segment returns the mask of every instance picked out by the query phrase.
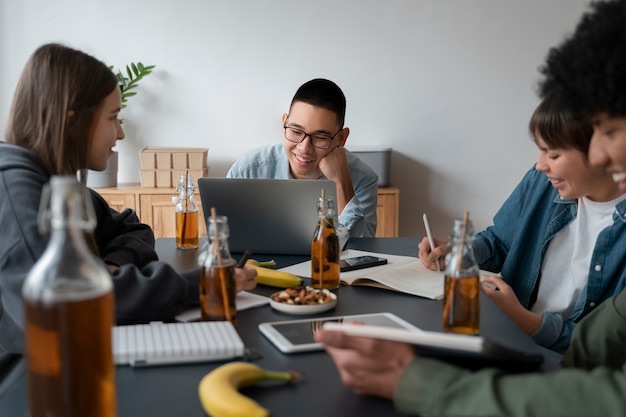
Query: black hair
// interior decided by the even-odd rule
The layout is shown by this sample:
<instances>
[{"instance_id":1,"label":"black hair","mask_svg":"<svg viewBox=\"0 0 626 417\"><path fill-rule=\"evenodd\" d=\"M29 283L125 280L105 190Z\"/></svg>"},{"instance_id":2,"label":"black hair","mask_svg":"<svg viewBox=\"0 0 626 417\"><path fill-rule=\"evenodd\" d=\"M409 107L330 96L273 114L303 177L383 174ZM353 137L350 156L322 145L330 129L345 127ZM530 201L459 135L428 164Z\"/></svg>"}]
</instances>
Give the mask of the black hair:
<instances>
[{"instance_id":1,"label":"black hair","mask_svg":"<svg viewBox=\"0 0 626 417\"><path fill-rule=\"evenodd\" d=\"M346 99L341 89L332 81L325 79L317 78L304 83L296 92L292 100L290 107L297 102L302 102L331 111L337 115L337 120L340 128L344 128L346 105Z\"/></svg>"},{"instance_id":2,"label":"black hair","mask_svg":"<svg viewBox=\"0 0 626 417\"><path fill-rule=\"evenodd\" d=\"M539 136L550 149L567 149L574 148L586 155L588 151L591 137L593 132L593 128L588 118L576 113L563 99L555 94L548 94L538 106L531 117L529 124L529 132L536 142Z\"/></svg>"},{"instance_id":3,"label":"black hair","mask_svg":"<svg viewBox=\"0 0 626 417\"><path fill-rule=\"evenodd\" d=\"M583 16L574 33L560 45L550 50L545 65L539 69L545 78L539 83L539 94L543 97L550 92L558 93L573 106L591 116L604 112L613 117L626 115L626 0L592 2L590 8Z\"/></svg>"}]
</instances>

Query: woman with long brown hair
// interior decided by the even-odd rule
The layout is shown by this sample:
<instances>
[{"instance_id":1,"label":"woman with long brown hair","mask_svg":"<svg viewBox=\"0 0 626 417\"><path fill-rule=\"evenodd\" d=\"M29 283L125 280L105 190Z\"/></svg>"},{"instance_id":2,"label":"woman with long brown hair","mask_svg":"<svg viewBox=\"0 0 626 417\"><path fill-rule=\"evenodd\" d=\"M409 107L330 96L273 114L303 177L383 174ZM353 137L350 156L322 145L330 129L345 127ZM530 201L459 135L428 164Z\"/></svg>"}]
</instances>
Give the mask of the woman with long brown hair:
<instances>
[{"instance_id":1,"label":"woman with long brown hair","mask_svg":"<svg viewBox=\"0 0 626 417\"><path fill-rule=\"evenodd\" d=\"M37 217L43 187L53 175L80 175L84 183L87 170L104 170L115 143L125 137L118 116L121 106L121 95L115 75L104 63L85 53L59 44L46 44L37 49L27 62L16 89L6 133L6 143L0 143L0 216L2 235L0 242L0 393L19 373L19 364L24 353L24 322L21 292L23 280L48 245L48 238L38 232ZM91 240L91 248L106 264L113 277L117 324L136 323L171 319L185 309L199 302L199 269L178 275L168 264L159 261L154 249L154 236L149 226L141 223L133 210L127 209L120 213L110 208L103 198L91 190L91 195L97 218L97 226ZM237 289L249 289L255 286L256 271L250 269L237 269Z\"/></svg>"}]
</instances>

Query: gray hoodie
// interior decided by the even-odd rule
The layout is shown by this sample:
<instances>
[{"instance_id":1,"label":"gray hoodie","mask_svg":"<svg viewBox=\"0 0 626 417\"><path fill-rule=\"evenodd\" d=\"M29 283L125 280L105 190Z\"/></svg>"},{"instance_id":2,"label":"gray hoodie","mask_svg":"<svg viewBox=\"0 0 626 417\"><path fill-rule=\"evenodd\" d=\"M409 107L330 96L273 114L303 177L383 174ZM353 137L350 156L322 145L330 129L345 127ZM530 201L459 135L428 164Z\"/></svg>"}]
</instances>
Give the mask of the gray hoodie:
<instances>
[{"instance_id":1,"label":"gray hoodie","mask_svg":"<svg viewBox=\"0 0 626 417\"><path fill-rule=\"evenodd\" d=\"M12 381L23 372L22 356L24 352L24 317L21 289L26 275L44 251L48 242L48 236L42 236L38 230L37 216L42 189L50 177L34 153L17 146L0 141L0 396ZM154 236L149 226L141 223L133 210L127 209L120 213L110 208L103 198L92 190L91 195L97 218L95 236L103 262L120 267L112 276L115 295L116 320L118 324L142 323L157 320L169 320L186 308L198 303L199 297L198 288L199 270L195 269L179 275L167 263L159 262L154 249Z\"/></svg>"}]
</instances>

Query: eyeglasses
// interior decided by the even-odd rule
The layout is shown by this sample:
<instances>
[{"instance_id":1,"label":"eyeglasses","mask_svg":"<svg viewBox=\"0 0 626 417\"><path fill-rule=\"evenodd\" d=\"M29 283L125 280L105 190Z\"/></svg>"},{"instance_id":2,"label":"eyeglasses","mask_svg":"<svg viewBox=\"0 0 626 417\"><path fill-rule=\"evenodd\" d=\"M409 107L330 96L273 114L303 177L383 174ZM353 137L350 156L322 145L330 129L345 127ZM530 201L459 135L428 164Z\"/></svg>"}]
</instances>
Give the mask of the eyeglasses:
<instances>
[{"instance_id":1,"label":"eyeglasses","mask_svg":"<svg viewBox=\"0 0 626 417\"><path fill-rule=\"evenodd\" d=\"M328 149L332 140L344 129L342 129L333 136L328 135L324 134L309 134L300 129L293 127L288 126L284 126L285 132L285 139L291 142L296 143L301 143L307 136L310 138L311 144L314 148L324 149Z\"/></svg>"}]
</instances>

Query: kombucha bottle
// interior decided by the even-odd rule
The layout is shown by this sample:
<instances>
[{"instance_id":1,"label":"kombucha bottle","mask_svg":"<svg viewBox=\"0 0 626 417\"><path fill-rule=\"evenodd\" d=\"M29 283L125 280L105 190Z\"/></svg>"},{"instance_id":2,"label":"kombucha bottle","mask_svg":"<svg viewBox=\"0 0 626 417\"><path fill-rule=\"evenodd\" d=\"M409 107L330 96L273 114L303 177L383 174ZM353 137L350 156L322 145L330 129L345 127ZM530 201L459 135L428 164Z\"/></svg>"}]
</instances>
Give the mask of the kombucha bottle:
<instances>
[{"instance_id":1,"label":"kombucha bottle","mask_svg":"<svg viewBox=\"0 0 626 417\"><path fill-rule=\"evenodd\" d=\"M314 288L337 289L340 285L340 270L339 263L340 255L339 240L335 226L336 210L334 199L330 196L326 197L323 193L318 202L318 222L312 239L311 250L311 275L312 285Z\"/></svg>"},{"instance_id":2,"label":"kombucha bottle","mask_svg":"<svg viewBox=\"0 0 626 417\"><path fill-rule=\"evenodd\" d=\"M208 221L208 233L209 243L207 253L199 259L201 268L200 287L201 320L206 321L230 321L233 325L237 325L236 314L236 299L235 261L231 256L228 243L229 232L227 216L209 216Z\"/></svg>"},{"instance_id":3,"label":"kombucha bottle","mask_svg":"<svg viewBox=\"0 0 626 417\"><path fill-rule=\"evenodd\" d=\"M51 232L48 246L39 260L30 271L23 286L23 296L25 307L25 328L28 408L30 417L116 417L115 371L112 352L111 335L114 322L114 301L111 277L104 265L89 248L85 237L93 232L96 222L90 196L74 176L54 176L44 190L39 216L40 227Z\"/></svg>"},{"instance_id":4,"label":"kombucha bottle","mask_svg":"<svg viewBox=\"0 0 626 417\"><path fill-rule=\"evenodd\" d=\"M199 240L198 207L194 199L194 187L192 175L187 172L181 175L176 189L179 193L178 197L174 197L173 201L176 205L176 247L182 249L196 249L199 245Z\"/></svg>"},{"instance_id":5,"label":"kombucha bottle","mask_svg":"<svg viewBox=\"0 0 626 417\"><path fill-rule=\"evenodd\" d=\"M443 327L446 332L474 335L479 334L480 310L480 293L479 268L475 259L473 247L473 228L466 212L465 222L462 218L455 220L453 231L448 242L448 248L449 252L446 256L446 262L444 292Z\"/></svg>"}]
</instances>

